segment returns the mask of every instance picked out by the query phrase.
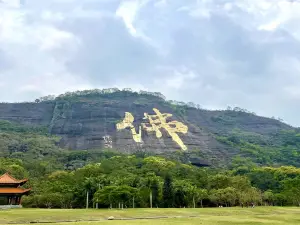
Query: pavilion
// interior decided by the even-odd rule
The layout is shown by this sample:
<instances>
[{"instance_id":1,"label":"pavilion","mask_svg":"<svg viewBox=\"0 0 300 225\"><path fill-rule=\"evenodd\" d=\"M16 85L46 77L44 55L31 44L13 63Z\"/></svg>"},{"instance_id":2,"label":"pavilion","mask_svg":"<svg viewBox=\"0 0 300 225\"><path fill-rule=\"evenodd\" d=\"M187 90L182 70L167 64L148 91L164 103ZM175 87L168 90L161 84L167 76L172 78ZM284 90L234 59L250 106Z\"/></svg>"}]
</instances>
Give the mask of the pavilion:
<instances>
[{"instance_id":1,"label":"pavilion","mask_svg":"<svg viewBox=\"0 0 300 225\"><path fill-rule=\"evenodd\" d=\"M11 206L17 206L21 207L21 199L23 195L28 195L31 190L32 189L25 189L20 186L24 185L28 180L29 179L25 179L19 180L13 177L7 173L6 173L1 176L0 177L0 205Z\"/></svg>"}]
</instances>

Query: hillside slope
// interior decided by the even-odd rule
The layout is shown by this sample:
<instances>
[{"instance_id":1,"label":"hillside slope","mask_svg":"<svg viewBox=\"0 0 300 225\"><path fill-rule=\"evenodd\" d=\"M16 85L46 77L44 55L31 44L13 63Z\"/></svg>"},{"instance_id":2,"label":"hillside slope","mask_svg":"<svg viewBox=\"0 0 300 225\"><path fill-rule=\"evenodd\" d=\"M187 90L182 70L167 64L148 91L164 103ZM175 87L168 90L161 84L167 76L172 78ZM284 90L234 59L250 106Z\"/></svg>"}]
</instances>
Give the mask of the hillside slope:
<instances>
[{"instance_id":1,"label":"hillside slope","mask_svg":"<svg viewBox=\"0 0 300 225\"><path fill-rule=\"evenodd\" d=\"M73 150L114 149L123 153L148 152L158 154L172 155L175 151L179 155L183 153L202 160L204 164L217 165L227 165L237 156L249 157L253 161L260 164L289 164L298 165L300 150L300 137L297 129L273 119L261 117L240 110L210 111L197 108L191 105L167 101L158 93L151 94L143 92L121 91L111 89L102 91L96 90L80 92L68 93L55 98L38 100L34 103L0 103L0 118L2 122L1 133L9 131L6 121L10 121L16 126L30 127L29 129L43 130L43 135L51 134L62 138L57 143L60 148ZM21 133L26 131L21 129Z\"/></svg>"}]
</instances>

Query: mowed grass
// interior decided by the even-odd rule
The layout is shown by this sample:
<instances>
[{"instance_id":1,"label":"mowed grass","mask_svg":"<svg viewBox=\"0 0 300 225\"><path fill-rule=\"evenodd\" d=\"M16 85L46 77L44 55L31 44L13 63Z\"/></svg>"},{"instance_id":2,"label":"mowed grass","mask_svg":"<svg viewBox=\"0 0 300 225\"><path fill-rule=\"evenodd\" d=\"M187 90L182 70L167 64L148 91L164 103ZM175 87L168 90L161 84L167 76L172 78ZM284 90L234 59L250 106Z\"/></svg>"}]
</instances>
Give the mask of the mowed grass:
<instances>
[{"instance_id":1,"label":"mowed grass","mask_svg":"<svg viewBox=\"0 0 300 225\"><path fill-rule=\"evenodd\" d=\"M26 209L0 210L0 224L26 224L34 222L41 225L44 222L56 222L55 225L92 225L96 224L105 225L132 225L139 224L148 225L153 224L157 225L186 224L196 225L200 224L213 225L225 225L229 224L244 225L276 224L299 225L300 223L300 208L292 207L267 207L245 208L215 208L193 209L135 209L113 210L101 210L67 209L63 210L51 209ZM152 217L173 217L171 218L163 218L149 219ZM116 220L106 220L112 215ZM133 220L117 220L118 219L135 219Z\"/></svg>"}]
</instances>

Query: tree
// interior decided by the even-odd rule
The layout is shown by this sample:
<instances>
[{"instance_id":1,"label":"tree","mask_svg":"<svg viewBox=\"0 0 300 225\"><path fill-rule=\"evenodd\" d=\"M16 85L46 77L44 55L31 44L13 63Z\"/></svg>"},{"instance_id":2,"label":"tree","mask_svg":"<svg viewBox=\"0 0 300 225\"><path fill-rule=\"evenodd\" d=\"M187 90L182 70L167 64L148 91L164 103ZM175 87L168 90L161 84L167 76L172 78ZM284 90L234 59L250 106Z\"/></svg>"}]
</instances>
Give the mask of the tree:
<instances>
[{"instance_id":1,"label":"tree","mask_svg":"<svg viewBox=\"0 0 300 225\"><path fill-rule=\"evenodd\" d=\"M202 209L203 207L203 200L207 198L208 198L208 191L205 189L197 189L195 195L195 197L196 201L200 201L201 207Z\"/></svg>"},{"instance_id":2,"label":"tree","mask_svg":"<svg viewBox=\"0 0 300 225\"><path fill-rule=\"evenodd\" d=\"M36 101L39 100L39 102L50 101L56 100L55 99L56 96L54 95L49 95L47 96L41 97L35 101L37 102L35 103L39 103Z\"/></svg>"},{"instance_id":3,"label":"tree","mask_svg":"<svg viewBox=\"0 0 300 225\"><path fill-rule=\"evenodd\" d=\"M157 176L152 172L153 173L147 173L146 176L145 184L142 186L145 186L149 191L149 198L150 208L154 207L153 206L153 205L157 207L159 204L159 180Z\"/></svg>"},{"instance_id":4,"label":"tree","mask_svg":"<svg viewBox=\"0 0 300 225\"><path fill-rule=\"evenodd\" d=\"M263 193L263 198L264 202L268 205L274 205L275 197L274 192L273 194L272 190L268 190Z\"/></svg>"},{"instance_id":5,"label":"tree","mask_svg":"<svg viewBox=\"0 0 300 225\"><path fill-rule=\"evenodd\" d=\"M286 195L283 193L277 193L273 196L275 196L275 199L276 205L283 206L285 204L287 204L288 200Z\"/></svg>"},{"instance_id":6,"label":"tree","mask_svg":"<svg viewBox=\"0 0 300 225\"><path fill-rule=\"evenodd\" d=\"M297 204L300 208L300 177L297 177L293 179L288 179L283 182L284 186L284 192L287 197L291 201L295 204Z\"/></svg>"},{"instance_id":7,"label":"tree","mask_svg":"<svg viewBox=\"0 0 300 225\"><path fill-rule=\"evenodd\" d=\"M174 193L172 179L170 175L168 174L167 174L164 181L163 190L163 205L165 208L169 208L174 207Z\"/></svg>"},{"instance_id":8,"label":"tree","mask_svg":"<svg viewBox=\"0 0 300 225\"><path fill-rule=\"evenodd\" d=\"M253 170L249 173L250 180L255 184L253 185L263 191L271 190L275 190L280 188L280 183L278 180L274 179L274 171L269 169L270 168L257 168Z\"/></svg>"},{"instance_id":9,"label":"tree","mask_svg":"<svg viewBox=\"0 0 300 225\"><path fill-rule=\"evenodd\" d=\"M152 172L155 172L155 174L161 176L165 175L168 171L174 167L175 167L175 163L165 159L161 157L151 156L149 157L148 157L143 160L144 166L145 169Z\"/></svg>"},{"instance_id":10,"label":"tree","mask_svg":"<svg viewBox=\"0 0 300 225\"><path fill-rule=\"evenodd\" d=\"M93 200L95 203L99 203L110 207L111 209L113 206L113 205L117 200L117 199L114 192L118 187L116 186L107 186L102 189L98 190L94 195Z\"/></svg>"},{"instance_id":11,"label":"tree","mask_svg":"<svg viewBox=\"0 0 300 225\"><path fill-rule=\"evenodd\" d=\"M174 206L172 207L180 208L185 207L187 205L186 202L186 197L185 193L186 194L184 190L182 189L177 189L176 191L175 189L174 196Z\"/></svg>"},{"instance_id":12,"label":"tree","mask_svg":"<svg viewBox=\"0 0 300 225\"><path fill-rule=\"evenodd\" d=\"M239 202L243 204L244 205L248 205L252 203L257 204L262 204L262 195L259 189L255 188L256 187L252 187L248 189L241 192L241 191L237 193Z\"/></svg>"},{"instance_id":13,"label":"tree","mask_svg":"<svg viewBox=\"0 0 300 225\"><path fill-rule=\"evenodd\" d=\"M152 198L152 204L157 207L158 207L160 203L159 198L160 200L159 195L159 184L158 180L154 180L151 184Z\"/></svg>"},{"instance_id":14,"label":"tree","mask_svg":"<svg viewBox=\"0 0 300 225\"><path fill-rule=\"evenodd\" d=\"M111 209L114 203L115 204L119 206L119 208L123 208L124 204L126 205L130 205L134 206L134 199L132 199L136 196L137 190L138 189L125 185L121 185L123 186L110 186L104 187L104 188L97 191L94 195L93 201L97 203L100 203L106 205L110 205Z\"/></svg>"},{"instance_id":15,"label":"tree","mask_svg":"<svg viewBox=\"0 0 300 225\"><path fill-rule=\"evenodd\" d=\"M93 179L91 178L86 178L84 182L84 188L86 191L86 209L90 208L89 207L89 199L90 191L92 188Z\"/></svg>"},{"instance_id":16,"label":"tree","mask_svg":"<svg viewBox=\"0 0 300 225\"><path fill-rule=\"evenodd\" d=\"M211 189L222 189L230 186L230 183L231 181L229 176L222 174L218 174L214 176L211 176L209 180L209 185Z\"/></svg>"},{"instance_id":17,"label":"tree","mask_svg":"<svg viewBox=\"0 0 300 225\"><path fill-rule=\"evenodd\" d=\"M40 195L38 202L39 205L43 207L50 208L59 208L61 207L61 203L60 201L63 196L61 194L57 193L43 193L43 195Z\"/></svg>"},{"instance_id":18,"label":"tree","mask_svg":"<svg viewBox=\"0 0 300 225\"><path fill-rule=\"evenodd\" d=\"M201 206L203 205L202 200L207 197L207 193L206 190L202 189L198 189L197 186L186 180L175 180L174 184L175 196L175 205L176 207L180 207L187 206L195 208L198 202L201 201Z\"/></svg>"},{"instance_id":19,"label":"tree","mask_svg":"<svg viewBox=\"0 0 300 225\"><path fill-rule=\"evenodd\" d=\"M211 201L212 201L219 205L221 204L221 205L225 204L227 206L231 206L235 205L237 198L236 190L235 189L231 187L228 187L224 189L212 190L210 197Z\"/></svg>"}]
</instances>

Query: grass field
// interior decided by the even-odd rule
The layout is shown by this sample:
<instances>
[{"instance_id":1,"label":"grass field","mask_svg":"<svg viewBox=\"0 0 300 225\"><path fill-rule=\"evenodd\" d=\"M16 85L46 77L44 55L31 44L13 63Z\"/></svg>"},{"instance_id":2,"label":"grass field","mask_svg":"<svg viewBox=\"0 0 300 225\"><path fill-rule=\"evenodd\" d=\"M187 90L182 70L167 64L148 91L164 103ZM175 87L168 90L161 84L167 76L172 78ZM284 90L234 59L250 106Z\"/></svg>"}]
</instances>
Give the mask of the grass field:
<instances>
[{"instance_id":1,"label":"grass field","mask_svg":"<svg viewBox=\"0 0 300 225\"><path fill-rule=\"evenodd\" d=\"M90 224L111 225L134 225L139 224L148 225L153 224L157 225L186 224L196 225L200 224L211 225L225 225L229 224L242 225L254 225L267 224L271 225L275 224L300 225L300 208L262 207L257 207L255 208L216 208L194 209L137 209L115 210L81 210L76 209L72 210L38 209L26 209L0 210L0 224L23 224L34 223L39 224L53 222L57 225L86 225ZM115 220L107 220L109 216L113 216ZM131 220L123 220L125 219L133 219Z\"/></svg>"}]
</instances>

